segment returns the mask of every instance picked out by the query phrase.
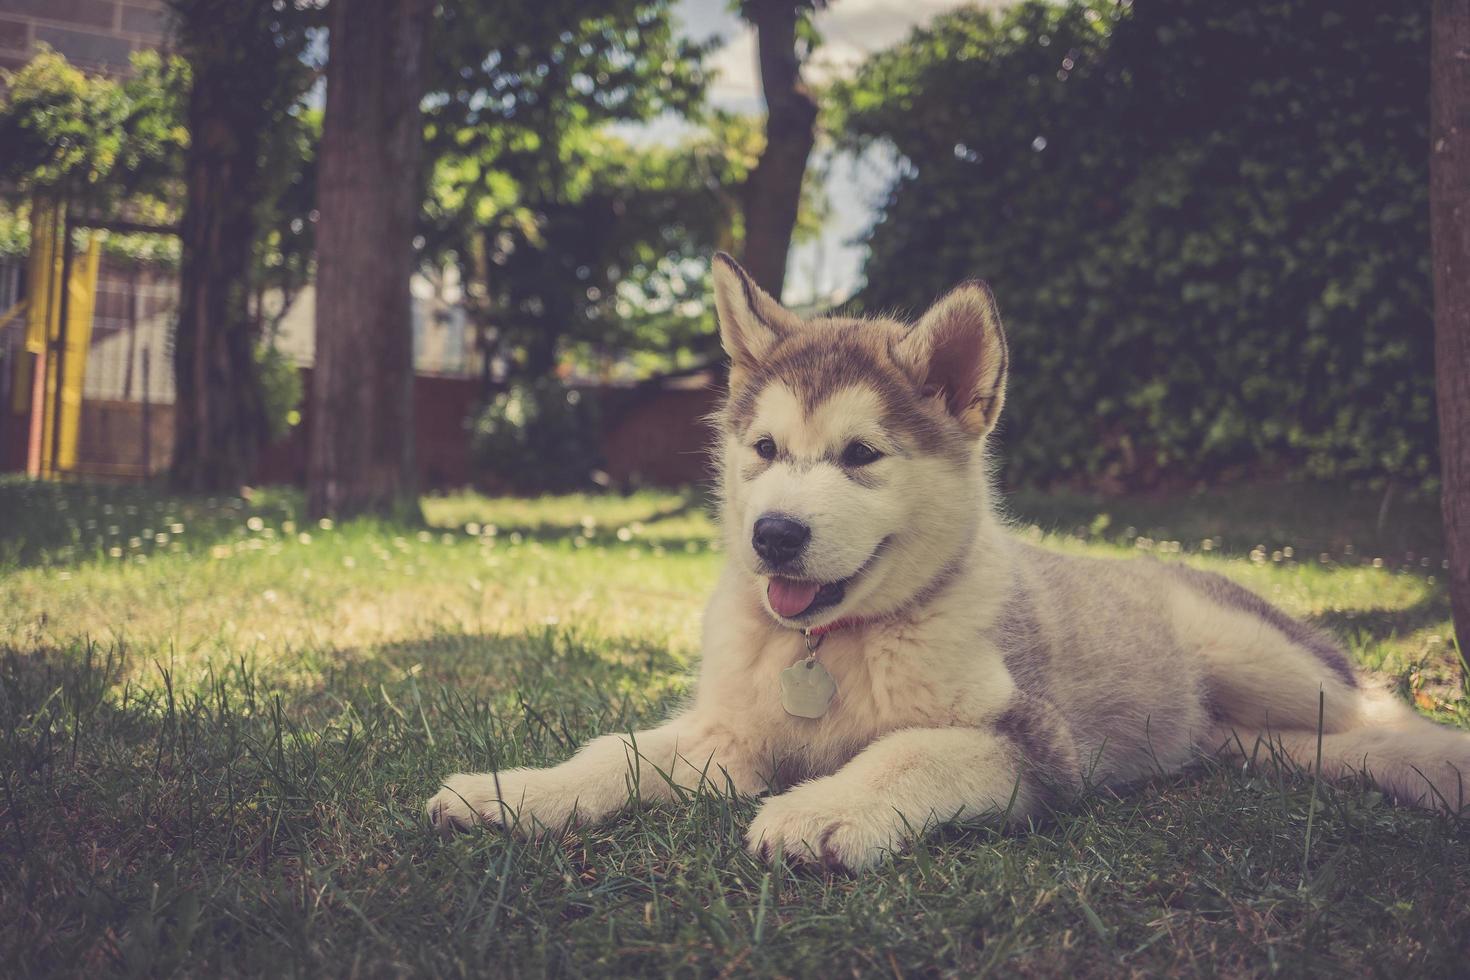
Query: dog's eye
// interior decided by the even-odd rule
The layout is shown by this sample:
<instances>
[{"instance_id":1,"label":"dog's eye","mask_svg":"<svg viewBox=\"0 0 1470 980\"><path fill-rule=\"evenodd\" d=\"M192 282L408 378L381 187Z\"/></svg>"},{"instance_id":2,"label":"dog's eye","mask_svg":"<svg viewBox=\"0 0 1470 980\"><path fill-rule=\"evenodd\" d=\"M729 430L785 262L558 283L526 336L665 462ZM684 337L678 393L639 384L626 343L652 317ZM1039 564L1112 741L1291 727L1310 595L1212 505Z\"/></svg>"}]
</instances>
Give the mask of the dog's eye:
<instances>
[{"instance_id":1,"label":"dog's eye","mask_svg":"<svg viewBox=\"0 0 1470 980\"><path fill-rule=\"evenodd\" d=\"M864 466L874 462L882 457L882 453L865 443L858 441L854 441L847 446L842 455L842 464L852 467Z\"/></svg>"},{"instance_id":2,"label":"dog's eye","mask_svg":"<svg viewBox=\"0 0 1470 980\"><path fill-rule=\"evenodd\" d=\"M777 447L774 441L769 437L763 437L754 444L754 448L757 453L762 459L769 460L774 459L777 453Z\"/></svg>"}]
</instances>

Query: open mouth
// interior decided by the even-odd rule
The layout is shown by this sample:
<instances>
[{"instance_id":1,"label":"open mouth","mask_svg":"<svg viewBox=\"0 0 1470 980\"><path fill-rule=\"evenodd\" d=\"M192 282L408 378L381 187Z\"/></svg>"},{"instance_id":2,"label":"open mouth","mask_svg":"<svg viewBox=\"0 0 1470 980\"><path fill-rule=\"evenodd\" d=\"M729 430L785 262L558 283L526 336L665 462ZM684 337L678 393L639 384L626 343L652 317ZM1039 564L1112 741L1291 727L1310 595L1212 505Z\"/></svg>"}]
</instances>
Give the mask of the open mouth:
<instances>
[{"instance_id":1,"label":"open mouth","mask_svg":"<svg viewBox=\"0 0 1470 980\"><path fill-rule=\"evenodd\" d=\"M866 572L877 560L889 543L889 538L884 538L854 574L839 581L824 583L780 576L769 576L767 588L767 599L774 613L786 619L798 619L838 604L844 599L847 587Z\"/></svg>"},{"instance_id":2,"label":"open mouth","mask_svg":"<svg viewBox=\"0 0 1470 980\"><path fill-rule=\"evenodd\" d=\"M768 579L767 598L773 610L779 615L788 619L795 619L812 612L837 604L844 597L846 584L850 579L826 584L776 576Z\"/></svg>"}]
</instances>

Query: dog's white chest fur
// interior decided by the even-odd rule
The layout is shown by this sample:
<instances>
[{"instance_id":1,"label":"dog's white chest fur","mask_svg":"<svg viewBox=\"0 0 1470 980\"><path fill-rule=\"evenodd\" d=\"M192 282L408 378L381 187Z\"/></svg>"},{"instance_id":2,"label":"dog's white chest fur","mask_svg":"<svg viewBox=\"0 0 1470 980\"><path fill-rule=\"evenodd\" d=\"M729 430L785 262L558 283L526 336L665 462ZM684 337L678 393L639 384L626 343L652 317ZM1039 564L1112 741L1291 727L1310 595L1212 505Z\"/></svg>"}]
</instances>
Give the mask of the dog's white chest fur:
<instances>
[{"instance_id":1,"label":"dog's white chest fur","mask_svg":"<svg viewBox=\"0 0 1470 980\"><path fill-rule=\"evenodd\" d=\"M981 724L1002 711L1014 687L997 651L980 640L986 604L969 602L970 614L955 616L960 602L940 600L921 617L903 617L845 628L824 637L817 655L837 687L827 711L815 719L792 716L782 705L780 674L806 657L806 642L800 633L775 625L733 576L725 576L710 605L696 702L727 718L731 736L747 741L751 759L769 760L761 769L793 768L805 775L821 775L838 769L863 746L884 734L908 728ZM967 582L955 582L956 599Z\"/></svg>"}]
</instances>

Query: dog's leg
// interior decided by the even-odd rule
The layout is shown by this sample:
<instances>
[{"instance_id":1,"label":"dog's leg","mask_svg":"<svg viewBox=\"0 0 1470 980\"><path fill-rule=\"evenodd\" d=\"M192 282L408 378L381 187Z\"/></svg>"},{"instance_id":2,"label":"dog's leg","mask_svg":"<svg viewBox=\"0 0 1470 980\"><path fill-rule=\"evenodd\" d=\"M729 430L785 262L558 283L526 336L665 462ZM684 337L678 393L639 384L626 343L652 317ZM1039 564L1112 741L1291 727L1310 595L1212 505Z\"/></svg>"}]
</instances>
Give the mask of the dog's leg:
<instances>
[{"instance_id":1,"label":"dog's leg","mask_svg":"<svg viewBox=\"0 0 1470 980\"><path fill-rule=\"evenodd\" d=\"M671 798L678 789L692 789L704 783L721 792L732 783L739 792L757 792L764 785L739 753L728 748L719 730L687 715L650 730L595 738L563 764L543 769L521 768L488 773L460 773L447 778L425 807L430 821L442 829L466 829L477 823L503 826L527 835L558 830L572 823L594 823L610 817L634 798L658 800Z\"/></svg>"},{"instance_id":2,"label":"dog's leg","mask_svg":"<svg viewBox=\"0 0 1470 980\"><path fill-rule=\"evenodd\" d=\"M1319 724L1329 733L1349 730L1363 724L1363 696L1346 654L1333 638L1289 617L1275 607L1222 576L1182 566L1168 570L1175 584L1171 599L1176 634L1181 645L1197 652L1202 662L1212 710L1218 719L1245 729L1298 729L1315 732Z\"/></svg>"},{"instance_id":3,"label":"dog's leg","mask_svg":"<svg viewBox=\"0 0 1470 980\"><path fill-rule=\"evenodd\" d=\"M1080 781L1077 753L1069 732L1055 710L1041 701L1019 695L1008 710L988 728L907 729L879 738L835 774L804 783L764 803L747 832L747 847L765 860L782 852L788 859L838 870L856 870L872 865L907 840L946 821L996 813L1021 821L1047 807L1054 794L1071 791Z\"/></svg>"}]
</instances>

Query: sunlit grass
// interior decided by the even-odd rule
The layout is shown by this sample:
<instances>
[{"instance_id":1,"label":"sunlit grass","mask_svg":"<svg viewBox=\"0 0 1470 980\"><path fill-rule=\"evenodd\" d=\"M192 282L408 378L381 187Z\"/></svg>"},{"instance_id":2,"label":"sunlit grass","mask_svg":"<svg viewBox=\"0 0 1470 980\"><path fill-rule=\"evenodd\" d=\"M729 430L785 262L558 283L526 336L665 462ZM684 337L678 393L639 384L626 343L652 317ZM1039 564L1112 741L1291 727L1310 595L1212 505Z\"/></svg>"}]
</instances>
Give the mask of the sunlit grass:
<instances>
[{"instance_id":1,"label":"sunlit grass","mask_svg":"<svg viewBox=\"0 0 1470 980\"><path fill-rule=\"evenodd\" d=\"M388 527L366 520L343 526L304 520L296 497L266 494L256 501L223 500L197 507L144 503L113 506L102 522L102 544L73 543L70 525L86 528L91 517L64 517L57 546L27 545L36 562L9 569L0 598L0 643L62 645L79 637L127 640L135 664L163 659L181 679L199 679L217 662L245 657L253 666L290 671L303 652L371 647L453 632L502 637L545 628L567 629L594 640L652 643L686 659L693 653L699 608L718 568L709 521L699 503L665 495L563 501L558 523L544 518L552 509L525 501L474 502L464 499L426 500L429 528ZM21 488L23 495L44 495L46 505L81 496L64 513L109 506L89 503L96 491L56 494L49 489ZM165 542L141 533L156 526L177 528Z\"/></svg>"},{"instance_id":2,"label":"sunlit grass","mask_svg":"<svg viewBox=\"0 0 1470 980\"><path fill-rule=\"evenodd\" d=\"M1303 859L1311 782L1268 766L1244 774L1213 766L1156 781L1120 798L1096 796L1032 834L1003 834L983 825L949 832L856 881L769 874L739 849L753 801L703 797L686 807L650 808L561 842L515 843L488 833L445 842L424 832L418 809L439 775L459 768L556 762L591 735L653 721L686 691L703 606L722 560L703 498L678 494L495 500L466 495L425 500L426 527L309 522L292 492L185 501L139 490L0 482L0 835L0 952L17 972L649 974L1068 973L1456 972L1470 931L1470 856L1460 824L1392 809L1362 786L1328 787ZM1013 505L1018 531L1064 551L1187 562L1218 570L1344 638L1359 663L1441 718L1470 724L1448 622L1431 503L1396 503L1380 524L1381 499L1292 487L1136 502L1022 495Z\"/></svg>"}]
</instances>

